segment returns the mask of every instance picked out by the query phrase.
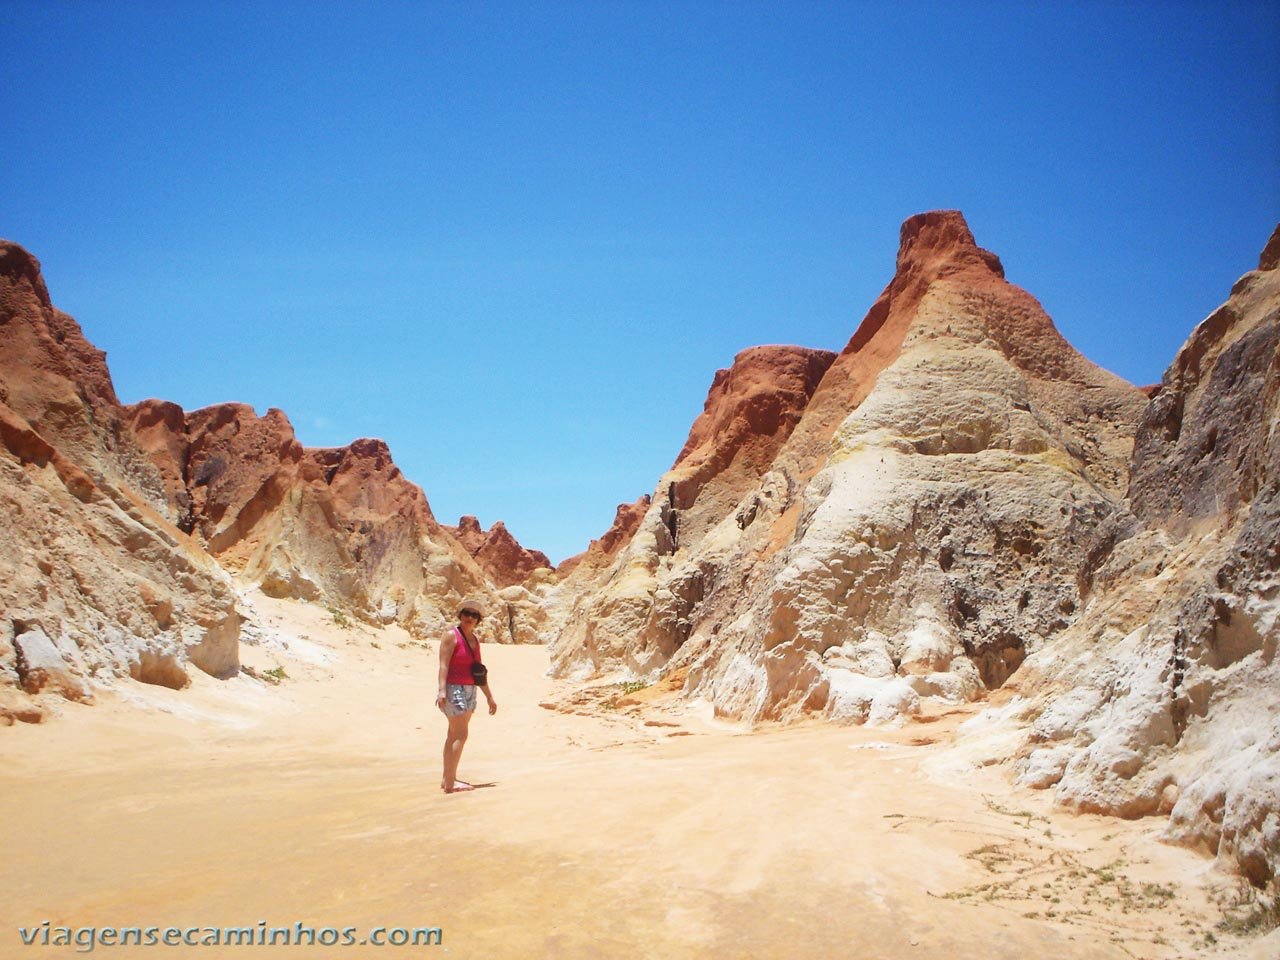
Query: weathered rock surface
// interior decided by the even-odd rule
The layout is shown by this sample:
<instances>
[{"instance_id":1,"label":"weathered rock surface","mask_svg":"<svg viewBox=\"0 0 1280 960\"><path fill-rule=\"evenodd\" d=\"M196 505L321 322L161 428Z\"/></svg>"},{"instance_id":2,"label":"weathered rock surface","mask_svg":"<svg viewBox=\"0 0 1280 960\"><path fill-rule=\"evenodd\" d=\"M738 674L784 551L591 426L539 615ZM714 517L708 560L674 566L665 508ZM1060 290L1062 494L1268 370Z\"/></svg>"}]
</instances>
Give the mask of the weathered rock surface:
<instances>
[{"instance_id":1,"label":"weathered rock surface","mask_svg":"<svg viewBox=\"0 0 1280 960\"><path fill-rule=\"evenodd\" d=\"M572 618L583 615L582 599L597 590L609 575L614 561L628 546L639 529L651 505L651 496L643 495L634 502L618 504L611 527L599 538L591 540L586 550L561 562L541 591L545 619L542 625L544 640L549 641L561 635Z\"/></svg>"},{"instance_id":2,"label":"weathered rock surface","mask_svg":"<svg viewBox=\"0 0 1280 960\"><path fill-rule=\"evenodd\" d=\"M555 577L549 558L539 551L524 548L507 529L503 521L496 521L486 533L475 516L466 515L460 518L458 526L441 528L455 539L483 573L494 592L484 626L492 636L518 643L546 643L550 613L545 596Z\"/></svg>"},{"instance_id":3,"label":"weathered rock surface","mask_svg":"<svg viewBox=\"0 0 1280 960\"><path fill-rule=\"evenodd\" d=\"M710 533L738 513L768 509L759 502L762 477L799 421L809 399L836 357L829 352L789 346L766 346L740 352L731 368L716 373L704 407L672 469L661 480L655 494L619 511L614 526L594 554L588 550L556 599L573 607L563 622L553 657L556 670L562 673L603 669L626 662L634 668L643 660L648 671L659 666L687 636L685 613L700 598L701 574L696 567L668 577L669 559L680 544L694 545L710 538ZM599 565L611 560L602 573Z\"/></svg>"},{"instance_id":4,"label":"weathered rock surface","mask_svg":"<svg viewBox=\"0 0 1280 960\"><path fill-rule=\"evenodd\" d=\"M33 627L15 636L13 640L15 655L15 668L23 688L26 692L34 694L49 689L70 700L87 700L93 697L87 686L77 675L73 663L68 656L64 655L41 628Z\"/></svg>"},{"instance_id":5,"label":"weathered rock surface","mask_svg":"<svg viewBox=\"0 0 1280 960\"><path fill-rule=\"evenodd\" d=\"M552 570L552 565L545 553L524 548L507 529L503 521L496 521L487 532L482 529L476 516L462 516L457 527L444 527L476 561L493 583L505 587L523 583L537 570Z\"/></svg>"},{"instance_id":6,"label":"weathered rock surface","mask_svg":"<svg viewBox=\"0 0 1280 960\"><path fill-rule=\"evenodd\" d=\"M481 526L477 517L469 515L465 515L460 518L458 525L451 527L446 527L470 555L474 557L484 545L486 538L485 532Z\"/></svg>"},{"instance_id":7,"label":"weathered rock surface","mask_svg":"<svg viewBox=\"0 0 1280 960\"><path fill-rule=\"evenodd\" d=\"M1032 296L1005 281L998 258L978 248L959 214L935 211L904 223L895 277L815 388L790 391L783 435L734 472L732 458L693 454L710 438L731 433L731 374L718 374L708 405L673 470L663 477L632 539L576 600L557 637L552 666L563 675L610 671L647 679L684 676L684 694L707 699L722 715L782 720L809 714L853 722L893 722L920 709L921 698L974 699L1005 683L1024 696L1004 711L1028 729L1019 777L1078 809L1122 816L1167 815L1169 839L1203 847L1259 885L1274 881L1280 860L1280 670L1276 663L1280 574L1280 228L1224 306L1196 328L1159 386L1138 390L1088 363L1063 340Z\"/></svg>"},{"instance_id":8,"label":"weathered rock surface","mask_svg":"<svg viewBox=\"0 0 1280 960\"><path fill-rule=\"evenodd\" d=\"M592 540L585 551L564 560L556 568L556 573L563 578L576 573L580 576L594 576L606 568L616 555L630 543L651 503L651 497L647 493L632 503L624 503L617 506L614 519L610 527L600 538Z\"/></svg>"},{"instance_id":9,"label":"weathered rock surface","mask_svg":"<svg viewBox=\"0 0 1280 960\"><path fill-rule=\"evenodd\" d=\"M684 447L651 496L620 506L610 531L552 573L545 556L521 547L500 522L484 532L473 516L444 528L378 439L322 450L301 447L284 412L227 403L189 413L157 399L122 408L102 356L51 302L35 260L17 245L0 243L0 552L0 722L38 722L56 700L91 700L96 685L113 675L182 688L194 667L221 678L238 672L237 581L437 635L464 594L484 596L488 639L553 643L552 671L565 677L607 672L665 682L737 719L783 720L816 715L839 722L900 723L932 701L975 700L1002 685L1016 695L1000 715L1025 728L1017 775L1076 809L1129 817L1167 815L1169 839L1203 848L1259 885L1274 881L1280 861L1280 392L1280 228L1224 306L1197 327L1159 385L1138 390L1087 362L1062 338L1033 296L1006 281L999 258L980 248L958 212L934 211L904 222L894 276L840 354L783 345L747 349L716 376Z\"/></svg>"},{"instance_id":10,"label":"weathered rock surface","mask_svg":"<svg viewBox=\"0 0 1280 960\"><path fill-rule=\"evenodd\" d=\"M157 469L166 479L169 512L225 567L255 581L269 594L330 602L376 620L389 600L398 618L410 590L402 580L407 568L420 575L423 562L417 554L417 537L431 535L434 523L422 492L399 475L383 442L361 439L344 448L304 450L284 412L274 408L261 417L245 404L220 404L186 414L154 400L127 409Z\"/></svg>"},{"instance_id":11,"label":"weathered rock surface","mask_svg":"<svg viewBox=\"0 0 1280 960\"><path fill-rule=\"evenodd\" d=\"M594 591L582 597L556 642L552 663L562 675L618 668L648 678L673 669L687 670L686 693L709 699L721 713L751 719L783 719L811 712L842 720L893 719L921 696L968 700L1005 681L1026 655L1069 624L1080 610L1077 574L1093 530L1121 498L1134 427L1146 400L1141 392L1084 360L1063 339L1033 297L1005 280L998 258L978 247L959 213L943 211L913 217L903 225L896 274L839 356L794 348L760 348L740 354L733 370L716 375L705 409L673 469L662 478L638 531Z\"/></svg>"},{"instance_id":12,"label":"weathered rock surface","mask_svg":"<svg viewBox=\"0 0 1280 960\"><path fill-rule=\"evenodd\" d=\"M134 674L150 680L149 663L163 657L170 685L186 681L188 665L221 677L237 671L239 622L230 578L157 510L164 482L136 443L111 384L103 354L88 343L73 319L52 306L36 260L14 243L0 242L0 527L6 532L0 547L5 573L0 582L0 679L33 694L47 693L81 701L91 696L88 678ZM9 712L28 709L18 702Z\"/></svg>"},{"instance_id":13,"label":"weathered rock surface","mask_svg":"<svg viewBox=\"0 0 1280 960\"><path fill-rule=\"evenodd\" d=\"M695 420L686 443L666 477L665 498L670 509L671 532L677 546L683 541L698 541L735 506L747 492L755 488L782 446L799 424L811 398L836 358L833 352L788 346L761 346L741 351L730 368L716 372L701 415Z\"/></svg>"},{"instance_id":14,"label":"weathered rock surface","mask_svg":"<svg viewBox=\"0 0 1280 960\"><path fill-rule=\"evenodd\" d=\"M377 621L396 621L431 637L450 623L459 597L481 593L504 614L485 626L491 640L536 639L544 616L540 597L526 593L504 599L471 555L436 522L420 489L402 477L383 441L366 439L335 449L303 449L282 410L260 417L244 404L223 404L189 413L158 399L123 407L115 394L103 354L88 342L73 319L53 307L36 259L16 244L0 241L0 522L7 533L0 547L6 574L0 581L0 683L17 690L88 700L94 681L126 676L177 688L187 684L191 665L220 678L239 673L240 618L232 573L270 593L320 601ZM32 711L6 693L5 716L26 716Z\"/></svg>"},{"instance_id":15,"label":"weathered rock surface","mask_svg":"<svg viewBox=\"0 0 1280 960\"><path fill-rule=\"evenodd\" d=\"M1125 816L1169 814L1168 837L1207 849L1260 885L1275 877L1280 861L1280 670L1275 657L1280 630L1280 280L1278 227L1258 267L1236 283L1229 300L1194 330L1147 408L1137 434L1127 501L1099 530L1081 577L1088 591L1083 617L1028 661L1023 689L1031 698L1029 743L1020 776L1033 786L1054 787L1060 800L1079 809Z\"/></svg>"},{"instance_id":16,"label":"weathered rock surface","mask_svg":"<svg viewBox=\"0 0 1280 960\"><path fill-rule=\"evenodd\" d=\"M438 524L421 489L402 476L383 440L361 439L341 448L303 448L283 410L273 409L260 417L246 404L222 404L184 414L156 401L145 401L126 410L156 468L166 481L167 511L225 568L257 584L270 595L317 601L347 610L370 622L398 622L423 637L434 637L452 623L457 602L465 595L483 595L502 616L489 621L484 628L489 638L500 642L536 640L544 616L539 598L527 593L504 597L499 592L523 579L511 572L522 562L532 569L541 555L522 550L499 521L481 543L476 557L450 528Z\"/></svg>"}]
</instances>

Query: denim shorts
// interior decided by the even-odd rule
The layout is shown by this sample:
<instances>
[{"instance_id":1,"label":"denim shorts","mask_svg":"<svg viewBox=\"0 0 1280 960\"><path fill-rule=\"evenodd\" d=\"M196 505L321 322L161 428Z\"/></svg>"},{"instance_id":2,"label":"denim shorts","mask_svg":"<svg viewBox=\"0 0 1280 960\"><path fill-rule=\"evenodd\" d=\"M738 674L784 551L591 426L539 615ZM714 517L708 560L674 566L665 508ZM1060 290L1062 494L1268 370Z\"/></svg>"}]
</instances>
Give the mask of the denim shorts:
<instances>
[{"instance_id":1,"label":"denim shorts","mask_svg":"<svg viewBox=\"0 0 1280 960\"><path fill-rule=\"evenodd\" d=\"M444 711L446 715L451 717L474 712L476 708L476 687L472 684L447 684Z\"/></svg>"}]
</instances>

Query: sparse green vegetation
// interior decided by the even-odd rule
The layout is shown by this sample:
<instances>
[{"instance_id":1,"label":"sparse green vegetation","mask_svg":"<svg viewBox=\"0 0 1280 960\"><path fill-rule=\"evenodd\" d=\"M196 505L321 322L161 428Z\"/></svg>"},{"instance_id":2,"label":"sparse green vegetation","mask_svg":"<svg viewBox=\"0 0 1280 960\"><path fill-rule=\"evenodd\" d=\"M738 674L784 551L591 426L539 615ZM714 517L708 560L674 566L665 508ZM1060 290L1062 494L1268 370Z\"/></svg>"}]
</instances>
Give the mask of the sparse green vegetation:
<instances>
[{"instance_id":1,"label":"sparse green vegetation","mask_svg":"<svg viewBox=\"0 0 1280 960\"><path fill-rule=\"evenodd\" d=\"M999 867L1003 864L1010 862L1012 858L1009 853L1005 851L1002 844L990 843L964 854L966 858L976 860L992 872L999 872Z\"/></svg>"},{"instance_id":2,"label":"sparse green vegetation","mask_svg":"<svg viewBox=\"0 0 1280 960\"><path fill-rule=\"evenodd\" d=\"M271 683L276 684L287 678L287 674L283 666L278 666L262 672L262 677Z\"/></svg>"},{"instance_id":3,"label":"sparse green vegetation","mask_svg":"<svg viewBox=\"0 0 1280 960\"><path fill-rule=\"evenodd\" d=\"M339 608L330 606L328 610L332 618L334 625L341 629L351 629L353 626L352 620L346 612Z\"/></svg>"},{"instance_id":4,"label":"sparse green vegetation","mask_svg":"<svg viewBox=\"0 0 1280 960\"><path fill-rule=\"evenodd\" d=\"M616 711L619 706L619 700L648 686L644 681L624 681L616 685L619 692L611 697L607 692L605 698L600 701L600 708L607 711Z\"/></svg>"},{"instance_id":5,"label":"sparse green vegetation","mask_svg":"<svg viewBox=\"0 0 1280 960\"><path fill-rule=\"evenodd\" d=\"M1003 902L1024 907L1021 916L1068 925L1111 931L1111 939L1118 943L1141 942L1166 944L1170 924L1164 919L1181 894L1175 883L1137 882L1126 876L1130 863L1121 856L1097 867L1086 862L1080 854L1056 849L1030 836L1017 836L985 843L965 853L965 858L981 864L992 876L991 881L940 894L940 898L973 903ZM1188 937L1194 937L1202 949L1214 943L1206 918L1195 920L1187 916L1181 919ZM1218 932L1265 931L1265 922L1251 910L1240 915L1241 924L1228 928L1219 923ZM1040 817L1026 811L1007 810L989 802L989 808L1025 823ZM1115 925L1117 916L1126 916L1123 931ZM1151 915L1150 921L1143 922L1143 915Z\"/></svg>"},{"instance_id":6,"label":"sparse green vegetation","mask_svg":"<svg viewBox=\"0 0 1280 960\"><path fill-rule=\"evenodd\" d=\"M1020 824L1025 828L1029 828L1033 821L1037 820L1049 824L1049 818L1029 810L1012 810L1002 806L987 796L984 801L988 809L995 813L1024 821Z\"/></svg>"},{"instance_id":7,"label":"sparse green vegetation","mask_svg":"<svg viewBox=\"0 0 1280 960\"><path fill-rule=\"evenodd\" d=\"M1225 914L1216 926L1219 931L1239 936L1257 936L1265 934L1280 927L1280 881L1273 880L1264 891L1259 891L1243 880L1233 897L1220 904Z\"/></svg>"}]
</instances>

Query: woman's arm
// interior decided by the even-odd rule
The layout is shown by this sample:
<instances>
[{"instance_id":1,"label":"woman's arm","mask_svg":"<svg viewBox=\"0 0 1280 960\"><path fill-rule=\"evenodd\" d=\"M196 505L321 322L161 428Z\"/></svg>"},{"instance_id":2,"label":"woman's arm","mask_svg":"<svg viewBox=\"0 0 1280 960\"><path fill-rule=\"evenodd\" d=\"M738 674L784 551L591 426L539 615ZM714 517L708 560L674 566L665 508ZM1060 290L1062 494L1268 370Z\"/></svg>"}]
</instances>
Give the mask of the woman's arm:
<instances>
[{"instance_id":1,"label":"woman's arm","mask_svg":"<svg viewBox=\"0 0 1280 960\"><path fill-rule=\"evenodd\" d=\"M437 707L443 712L446 700L446 689L448 669L456 646L456 641L453 629L449 630L441 641L439 651L438 680L438 689L436 701Z\"/></svg>"}]
</instances>

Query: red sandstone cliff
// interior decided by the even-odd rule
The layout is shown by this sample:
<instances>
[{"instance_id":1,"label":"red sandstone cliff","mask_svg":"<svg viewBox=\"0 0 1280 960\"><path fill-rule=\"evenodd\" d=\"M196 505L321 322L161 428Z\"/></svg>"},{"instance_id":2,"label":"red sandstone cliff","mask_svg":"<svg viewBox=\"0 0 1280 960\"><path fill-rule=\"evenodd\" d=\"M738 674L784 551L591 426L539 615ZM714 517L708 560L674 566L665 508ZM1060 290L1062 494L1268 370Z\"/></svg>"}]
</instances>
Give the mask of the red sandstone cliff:
<instances>
[{"instance_id":1,"label":"red sandstone cliff","mask_svg":"<svg viewBox=\"0 0 1280 960\"><path fill-rule=\"evenodd\" d=\"M90 344L72 318L53 307L36 259L16 244L0 241L0 516L7 534L0 549L7 570L0 582L0 713L21 688L33 695L49 690L80 699L92 697L93 682L127 674L144 681L182 687L190 664L219 677L238 672L239 619L231 572L274 594L320 600L370 619L395 620L427 636L443 628L463 594L488 595L497 608L496 587L478 561L435 521L423 492L403 477L382 440L363 439L333 450L303 448L282 410L259 416L246 404L223 404L190 412L158 399L123 408L115 393L103 353ZM506 601L505 617L495 620L493 639L533 639L541 613L519 597ZM518 547L499 523L481 560L498 570L546 559Z\"/></svg>"},{"instance_id":2,"label":"red sandstone cliff","mask_svg":"<svg viewBox=\"0 0 1280 960\"><path fill-rule=\"evenodd\" d=\"M507 529L502 521L495 522L487 532L483 531L476 517L468 515L461 517L456 527L444 527L477 562L495 584L503 587L522 583L536 570L553 568L549 558L541 552L524 548Z\"/></svg>"},{"instance_id":3,"label":"red sandstone cliff","mask_svg":"<svg viewBox=\"0 0 1280 960\"><path fill-rule=\"evenodd\" d=\"M1031 563L999 560L1000 575L967 558L988 555L959 542L1015 543L1072 580L1089 527L1123 492L1125 467L1144 394L1085 360L1063 339L1034 297L1006 280L998 257L980 247L957 211L934 211L909 218L902 226L894 275L839 355L773 346L740 353L733 369L716 374L707 403L673 469L659 481L651 507L630 545L600 577L598 592L584 596L555 648L556 669L577 672L621 666L647 675L673 661L692 667L689 681L729 714L771 716L836 707L821 668L799 668L811 647L819 653L867 618L861 602L884 610L879 638L911 620L910 604L936 606L954 620L938 628L947 645L967 649L982 683L1000 684L1021 659L1023 638L1000 626L1013 618L1029 634L1044 636L1066 625L1059 608L1079 610L1078 598L1036 585ZM876 560L874 577L862 566L886 548L878 539L858 545L882 525L886 545L918 541L922 557L936 550L946 568L909 575L920 557ZM1065 513L1047 505L1047 490L1072 490ZM889 515L860 519L863 502L881 502ZM778 648L795 649L794 663L769 667ZM1004 483L1007 501L998 511L987 499ZM898 486L886 479L895 469L904 475Z\"/></svg>"},{"instance_id":4,"label":"red sandstone cliff","mask_svg":"<svg viewBox=\"0 0 1280 960\"><path fill-rule=\"evenodd\" d=\"M873 389L880 373L898 358L907 335L912 329L934 336L950 336L949 322L954 308L980 315L982 335L991 337L1005 355L1020 368L1046 383L1086 381L1103 372L1070 347L1033 295L1006 280L999 256L978 246L963 215L957 210L936 210L912 216L901 225L894 276L877 298L820 384L780 460L800 477L807 478L825 462L826 448L836 427Z\"/></svg>"},{"instance_id":5,"label":"red sandstone cliff","mask_svg":"<svg viewBox=\"0 0 1280 960\"><path fill-rule=\"evenodd\" d=\"M812 397L837 357L832 352L792 346L760 346L741 351L731 367L716 372L701 414L694 422L685 444L667 477L667 499L680 518L676 537L697 537L728 513L770 467L776 455L805 416Z\"/></svg>"},{"instance_id":6,"label":"red sandstone cliff","mask_svg":"<svg viewBox=\"0 0 1280 960\"><path fill-rule=\"evenodd\" d=\"M601 537L590 542L586 551L565 559L555 570L562 578L580 570L584 573L589 570L599 572L628 544L638 528L651 503L651 498L646 493L632 503L624 503L617 506L614 519L610 527Z\"/></svg>"},{"instance_id":7,"label":"red sandstone cliff","mask_svg":"<svg viewBox=\"0 0 1280 960\"><path fill-rule=\"evenodd\" d=\"M36 259L16 244L0 241L0 525L5 531L0 550L6 573L0 580L0 714L11 708L38 718L39 707L15 702L17 687L29 694L54 693L74 699L92 698L90 675L123 675L175 687L186 684L189 664L220 678L237 672L239 621L229 577L162 514L163 480L136 443L113 388L103 353L91 347L72 318L53 307Z\"/></svg>"},{"instance_id":8,"label":"red sandstone cliff","mask_svg":"<svg viewBox=\"0 0 1280 960\"><path fill-rule=\"evenodd\" d=\"M168 511L226 568L254 580L271 594L321 600L347 607L364 617L408 623L447 620L452 602L464 594L488 591L487 579L468 554L434 518L422 490L404 478L383 441L363 438L341 448L303 448L283 410L273 409L260 417L247 404L222 404L186 413L160 401L146 401L127 409L128 418L165 484Z\"/></svg>"}]
</instances>

